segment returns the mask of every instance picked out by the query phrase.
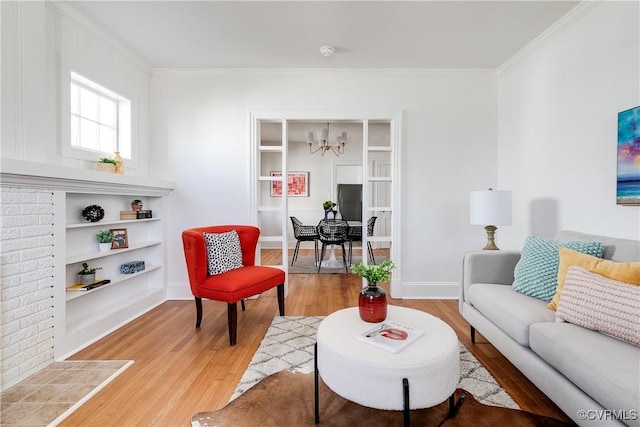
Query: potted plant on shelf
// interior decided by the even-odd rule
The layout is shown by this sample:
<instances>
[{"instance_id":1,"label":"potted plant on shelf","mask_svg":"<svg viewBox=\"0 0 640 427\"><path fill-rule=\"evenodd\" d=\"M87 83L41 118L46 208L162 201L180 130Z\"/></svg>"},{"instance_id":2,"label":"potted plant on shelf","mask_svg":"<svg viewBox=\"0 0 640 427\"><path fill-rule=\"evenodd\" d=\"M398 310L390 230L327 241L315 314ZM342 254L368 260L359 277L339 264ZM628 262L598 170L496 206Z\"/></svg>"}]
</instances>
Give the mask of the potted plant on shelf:
<instances>
[{"instance_id":1,"label":"potted plant on shelf","mask_svg":"<svg viewBox=\"0 0 640 427\"><path fill-rule=\"evenodd\" d=\"M84 285L94 283L95 281L95 274L97 270L101 269L101 267L89 267L88 263L84 262L86 263L82 263L82 270L78 274L79 278L79 282Z\"/></svg>"},{"instance_id":2,"label":"potted plant on shelf","mask_svg":"<svg viewBox=\"0 0 640 427\"><path fill-rule=\"evenodd\" d=\"M385 291L378 284L388 281L391 276L390 270L394 268L394 262L390 260L386 260L378 265L366 265L362 262L357 266L352 264L350 267L352 273L362 277L367 280L368 284L361 292L359 296L359 310L360 316L364 321L374 323L382 322L386 319L387 311L387 303Z\"/></svg>"},{"instance_id":3,"label":"potted plant on shelf","mask_svg":"<svg viewBox=\"0 0 640 427\"><path fill-rule=\"evenodd\" d=\"M143 206L143 205L142 201L138 199L134 199L131 203L131 207L133 211L138 211L142 210Z\"/></svg>"},{"instance_id":4,"label":"potted plant on shelf","mask_svg":"<svg viewBox=\"0 0 640 427\"><path fill-rule=\"evenodd\" d=\"M115 159L107 157L102 157L98 159L97 168L97 170L100 171L106 172L115 173L116 169L117 162Z\"/></svg>"},{"instance_id":5,"label":"potted plant on shelf","mask_svg":"<svg viewBox=\"0 0 640 427\"><path fill-rule=\"evenodd\" d=\"M100 230L96 235L97 239L99 243L99 247L100 251L109 251L111 248L111 243L113 239L113 233L109 230Z\"/></svg>"}]
</instances>

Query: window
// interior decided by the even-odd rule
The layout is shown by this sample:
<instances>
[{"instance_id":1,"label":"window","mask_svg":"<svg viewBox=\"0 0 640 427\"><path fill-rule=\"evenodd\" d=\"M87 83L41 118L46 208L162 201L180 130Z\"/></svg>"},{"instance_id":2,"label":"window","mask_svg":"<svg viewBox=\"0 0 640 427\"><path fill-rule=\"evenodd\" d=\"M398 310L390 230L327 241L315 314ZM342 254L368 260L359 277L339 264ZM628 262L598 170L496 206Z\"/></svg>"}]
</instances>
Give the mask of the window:
<instances>
[{"instance_id":1,"label":"window","mask_svg":"<svg viewBox=\"0 0 640 427\"><path fill-rule=\"evenodd\" d=\"M131 159L131 104L129 100L71 71L70 100L70 141L73 148L111 156L114 151L119 151L121 156L126 159Z\"/></svg>"}]
</instances>

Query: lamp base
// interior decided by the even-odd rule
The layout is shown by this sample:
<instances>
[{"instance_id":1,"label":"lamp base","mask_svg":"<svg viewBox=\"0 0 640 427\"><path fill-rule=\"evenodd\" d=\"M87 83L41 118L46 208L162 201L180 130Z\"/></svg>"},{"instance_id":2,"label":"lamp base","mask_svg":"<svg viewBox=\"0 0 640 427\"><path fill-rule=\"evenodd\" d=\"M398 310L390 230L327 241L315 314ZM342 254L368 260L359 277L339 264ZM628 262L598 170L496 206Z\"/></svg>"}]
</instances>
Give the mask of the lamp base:
<instances>
[{"instance_id":1,"label":"lamp base","mask_svg":"<svg viewBox=\"0 0 640 427\"><path fill-rule=\"evenodd\" d=\"M487 243L483 249L484 250L499 250L499 249L495 244L495 232L498 228L495 226L489 225L485 227L484 227L487 233L487 237L488 239Z\"/></svg>"}]
</instances>

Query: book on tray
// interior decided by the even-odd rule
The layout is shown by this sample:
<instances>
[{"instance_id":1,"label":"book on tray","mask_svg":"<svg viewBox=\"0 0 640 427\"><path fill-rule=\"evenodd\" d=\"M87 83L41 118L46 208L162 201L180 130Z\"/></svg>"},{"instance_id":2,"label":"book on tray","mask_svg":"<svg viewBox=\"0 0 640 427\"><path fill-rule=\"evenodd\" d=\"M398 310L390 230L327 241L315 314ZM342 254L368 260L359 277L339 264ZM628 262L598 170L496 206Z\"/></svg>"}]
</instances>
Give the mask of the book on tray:
<instances>
[{"instance_id":1,"label":"book on tray","mask_svg":"<svg viewBox=\"0 0 640 427\"><path fill-rule=\"evenodd\" d=\"M371 344L393 353L397 353L414 342L424 334L422 330L404 325L393 321L387 320L366 331L361 334L357 335L357 338Z\"/></svg>"}]
</instances>

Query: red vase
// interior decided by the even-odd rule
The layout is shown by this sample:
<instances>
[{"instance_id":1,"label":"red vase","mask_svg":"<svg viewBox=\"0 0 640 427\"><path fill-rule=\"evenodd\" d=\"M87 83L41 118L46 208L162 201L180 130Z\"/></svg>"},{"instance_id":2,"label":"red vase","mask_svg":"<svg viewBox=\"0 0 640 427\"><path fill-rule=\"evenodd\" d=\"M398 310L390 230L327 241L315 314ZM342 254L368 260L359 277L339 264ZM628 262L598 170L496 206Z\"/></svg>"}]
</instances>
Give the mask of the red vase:
<instances>
[{"instance_id":1,"label":"red vase","mask_svg":"<svg viewBox=\"0 0 640 427\"><path fill-rule=\"evenodd\" d=\"M375 285L370 284L360 292L359 299L359 313L362 320L372 323L378 323L384 321L387 316L387 302L385 290Z\"/></svg>"}]
</instances>

